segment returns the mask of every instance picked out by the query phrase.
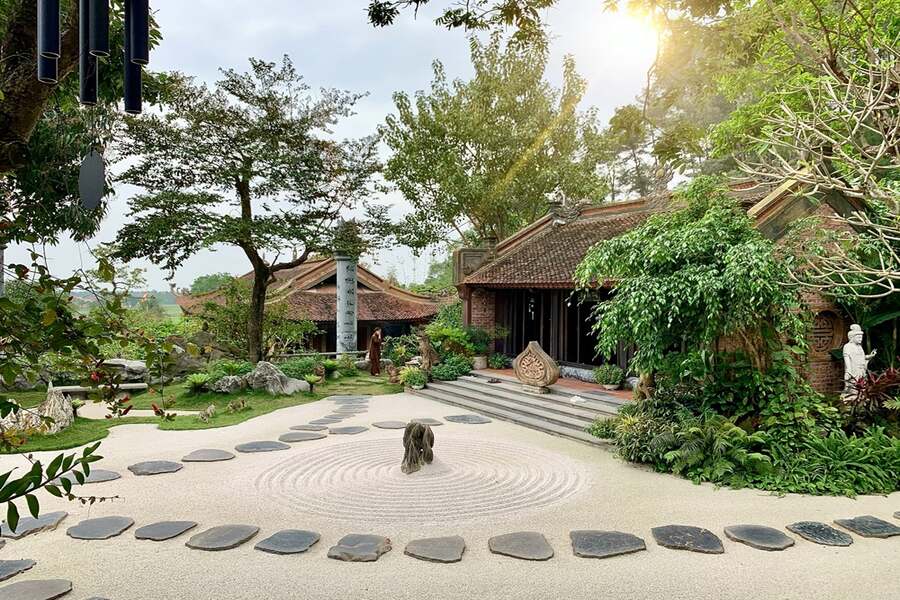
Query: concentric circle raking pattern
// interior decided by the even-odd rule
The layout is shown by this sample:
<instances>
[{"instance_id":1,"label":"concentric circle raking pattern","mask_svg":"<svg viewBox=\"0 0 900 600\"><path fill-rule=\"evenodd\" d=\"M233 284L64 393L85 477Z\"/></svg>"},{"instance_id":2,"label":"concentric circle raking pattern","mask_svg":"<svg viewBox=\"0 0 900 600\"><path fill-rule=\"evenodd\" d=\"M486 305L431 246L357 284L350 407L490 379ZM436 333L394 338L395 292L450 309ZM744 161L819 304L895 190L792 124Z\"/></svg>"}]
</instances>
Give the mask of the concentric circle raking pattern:
<instances>
[{"instance_id":1,"label":"concentric circle raking pattern","mask_svg":"<svg viewBox=\"0 0 900 600\"><path fill-rule=\"evenodd\" d=\"M369 522L445 522L449 520L465 520L550 506L573 496L583 488L587 474L583 465L565 457L532 447L484 440L473 444L472 438L441 436L436 442L434 463L409 476L399 470L404 449L397 439L363 440L300 452L260 473L255 480L256 488L274 501L298 510L298 514L312 514L339 520Z\"/></svg>"}]
</instances>

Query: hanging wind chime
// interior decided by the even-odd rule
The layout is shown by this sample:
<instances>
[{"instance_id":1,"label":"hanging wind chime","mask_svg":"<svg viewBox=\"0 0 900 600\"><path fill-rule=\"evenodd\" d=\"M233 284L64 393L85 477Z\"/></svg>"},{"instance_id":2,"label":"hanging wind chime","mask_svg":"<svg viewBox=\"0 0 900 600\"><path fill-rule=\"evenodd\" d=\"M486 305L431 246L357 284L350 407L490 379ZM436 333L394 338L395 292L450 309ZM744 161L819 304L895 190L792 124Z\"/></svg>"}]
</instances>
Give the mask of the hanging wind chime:
<instances>
[{"instance_id":1,"label":"hanging wind chime","mask_svg":"<svg viewBox=\"0 0 900 600\"><path fill-rule=\"evenodd\" d=\"M95 106L98 98L99 67L98 58L110 57L109 25L110 21L110 0L78 0L79 48L79 98L82 105ZM124 111L129 114L140 114L142 110L142 68L149 63L149 0L124 0ZM60 26L60 0L37 0L37 78L43 83L56 84L58 80L58 62L61 55ZM79 189L82 205L90 211L99 204L105 190L105 169L103 159L98 149L94 148L83 158L79 178Z\"/></svg>"}]
</instances>

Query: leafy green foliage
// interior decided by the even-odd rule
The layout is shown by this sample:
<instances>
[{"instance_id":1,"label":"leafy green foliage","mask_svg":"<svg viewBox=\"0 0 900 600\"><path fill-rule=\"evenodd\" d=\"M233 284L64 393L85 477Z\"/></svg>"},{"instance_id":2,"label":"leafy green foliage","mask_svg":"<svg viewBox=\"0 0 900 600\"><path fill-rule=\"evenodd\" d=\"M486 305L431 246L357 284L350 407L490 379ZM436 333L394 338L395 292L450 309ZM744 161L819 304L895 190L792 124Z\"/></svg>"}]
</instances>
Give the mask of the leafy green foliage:
<instances>
[{"instance_id":1,"label":"leafy green foliage","mask_svg":"<svg viewBox=\"0 0 900 600\"><path fill-rule=\"evenodd\" d=\"M216 273L198 276L192 283L190 287L190 293L194 295L211 292L217 290L230 282L235 278L229 273Z\"/></svg>"},{"instance_id":2,"label":"leafy green foliage","mask_svg":"<svg viewBox=\"0 0 900 600\"><path fill-rule=\"evenodd\" d=\"M189 375L185 379L185 383L190 394L196 395L207 390L211 382L211 376L206 373L194 373Z\"/></svg>"},{"instance_id":3,"label":"leafy green foliage","mask_svg":"<svg viewBox=\"0 0 900 600\"><path fill-rule=\"evenodd\" d=\"M356 366L354 357L349 354L343 354L338 358L337 363L338 363L337 372L346 377L351 377L357 375L358 371Z\"/></svg>"},{"instance_id":4,"label":"leafy green foliage","mask_svg":"<svg viewBox=\"0 0 900 600\"><path fill-rule=\"evenodd\" d=\"M500 353L492 353L488 359L488 363L490 368L499 370L508 368L511 363L511 359L504 354Z\"/></svg>"},{"instance_id":5,"label":"leafy green foliage","mask_svg":"<svg viewBox=\"0 0 900 600\"><path fill-rule=\"evenodd\" d=\"M418 353L418 337L414 334L399 336L387 336L384 340L384 354L386 358L392 361L394 365L402 366Z\"/></svg>"},{"instance_id":6,"label":"leafy green foliage","mask_svg":"<svg viewBox=\"0 0 900 600\"><path fill-rule=\"evenodd\" d=\"M324 359L322 362L322 366L326 374L331 374L337 371L339 364L337 360L331 359Z\"/></svg>"},{"instance_id":7,"label":"leafy green foliage","mask_svg":"<svg viewBox=\"0 0 900 600\"><path fill-rule=\"evenodd\" d=\"M303 379L308 375L313 375L317 367L322 364L320 359L311 355L310 357L300 357L292 358L286 361L279 363L278 367L283 373L289 377L297 379Z\"/></svg>"},{"instance_id":8,"label":"leafy green foliage","mask_svg":"<svg viewBox=\"0 0 900 600\"><path fill-rule=\"evenodd\" d=\"M399 379L402 384L407 387L411 387L415 388L424 386L427 382L427 376L424 371L417 367L410 366L401 368L399 374Z\"/></svg>"},{"instance_id":9,"label":"leafy green foliage","mask_svg":"<svg viewBox=\"0 0 900 600\"><path fill-rule=\"evenodd\" d=\"M593 369L593 373L595 382L602 385L611 385L618 386L622 384L625 375L624 370L617 365L609 363L597 367Z\"/></svg>"},{"instance_id":10,"label":"leafy green foliage","mask_svg":"<svg viewBox=\"0 0 900 600\"><path fill-rule=\"evenodd\" d=\"M431 375L434 379L448 381L456 379L471 372L472 368L472 362L470 358L464 355L451 353L443 357L440 363L432 367L431 371Z\"/></svg>"},{"instance_id":11,"label":"leafy green foliage","mask_svg":"<svg viewBox=\"0 0 900 600\"><path fill-rule=\"evenodd\" d=\"M210 384L214 383L226 376L241 376L250 373L253 369L253 365L249 361L230 359L220 359L215 361L210 362L207 368L207 372Z\"/></svg>"}]
</instances>

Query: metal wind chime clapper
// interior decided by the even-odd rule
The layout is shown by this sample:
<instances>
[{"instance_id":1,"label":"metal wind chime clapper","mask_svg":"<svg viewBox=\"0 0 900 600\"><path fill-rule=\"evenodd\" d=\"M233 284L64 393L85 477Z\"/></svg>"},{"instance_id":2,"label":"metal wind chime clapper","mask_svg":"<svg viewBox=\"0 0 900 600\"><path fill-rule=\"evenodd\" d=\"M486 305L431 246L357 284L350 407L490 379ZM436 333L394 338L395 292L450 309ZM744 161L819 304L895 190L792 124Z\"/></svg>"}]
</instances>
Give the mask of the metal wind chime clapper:
<instances>
[{"instance_id":1,"label":"metal wind chime clapper","mask_svg":"<svg viewBox=\"0 0 900 600\"><path fill-rule=\"evenodd\" d=\"M78 0L79 50L79 96L81 104L91 106L96 105L98 98L99 67L98 58L110 57L110 0ZM142 110L142 68L149 63L149 0L124 0L124 111L130 114L140 114ZM42 83L56 84L58 80L58 62L61 56L60 23L60 0L37 0L37 77ZM105 191L105 172L102 155L94 148L83 160L79 180L79 189L83 205L90 210L98 205Z\"/></svg>"}]
</instances>

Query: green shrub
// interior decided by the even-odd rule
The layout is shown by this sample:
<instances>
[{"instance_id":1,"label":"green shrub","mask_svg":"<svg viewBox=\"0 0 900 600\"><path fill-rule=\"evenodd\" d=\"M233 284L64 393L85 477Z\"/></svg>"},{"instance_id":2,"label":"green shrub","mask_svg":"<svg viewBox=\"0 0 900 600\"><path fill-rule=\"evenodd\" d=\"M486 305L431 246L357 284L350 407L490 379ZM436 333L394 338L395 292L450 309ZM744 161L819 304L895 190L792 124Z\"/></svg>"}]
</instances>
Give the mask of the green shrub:
<instances>
[{"instance_id":1,"label":"green shrub","mask_svg":"<svg viewBox=\"0 0 900 600\"><path fill-rule=\"evenodd\" d=\"M343 376L354 376L358 374L358 370L355 364L355 358L349 354L344 354L339 357L337 361L338 365L336 370Z\"/></svg>"},{"instance_id":2,"label":"green shrub","mask_svg":"<svg viewBox=\"0 0 900 600\"><path fill-rule=\"evenodd\" d=\"M339 365L337 361L333 359L326 359L322 361L323 368L326 374L330 374L336 371Z\"/></svg>"},{"instance_id":3,"label":"green shrub","mask_svg":"<svg viewBox=\"0 0 900 600\"><path fill-rule=\"evenodd\" d=\"M501 353L495 353L490 355L488 359L488 363L491 369L505 369L509 367L511 361L510 361L509 357Z\"/></svg>"},{"instance_id":4,"label":"green shrub","mask_svg":"<svg viewBox=\"0 0 900 600\"><path fill-rule=\"evenodd\" d=\"M433 366L431 373L433 378L444 381L454 380L461 376L469 373L472 369L472 361L469 357L458 354L449 354L443 358L441 362Z\"/></svg>"},{"instance_id":5,"label":"green shrub","mask_svg":"<svg viewBox=\"0 0 900 600\"><path fill-rule=\"evenodd\" d=\"M314 391L315 386L319 384L323 380L318 375L314 374L308 374L303 376L303 380L310 385L310 392Z\"/></svg>"},{"instance_id":6,"label":"green shrub","mask_svg":"<svg viewBox=\"0 0 900 600\"><path fill-rule=\"evenodd\" d=\"M473 326L469 326L464 329L474 356L487 356L495 339L492 333L482 328Z\"/></svg>"},{"instance_id":7,"label":"green shrub","mask_svg":"<svg viewBox=\"0 0 900 600\"><path fill-rule=\"evenodd\" d=\"M278 367L286 376L296 379L302 379L307 375L313 374L319 363L317 357L311 356L303 357L292 358L278 365Z\"/></svg>"},{"instance_id":8,"label":"green shrub","mask_svg":"<svg viewBox=\"0 0 900 600\"><path fill-rule=\"evenodd\" d=\"M400 382L405 386L410 387L417 387L424 386L427 382L427 377L424 371L417 367L402 367L399 373Z\"/></svg>"},{"instance_id":9,"label":"green shrub","mask_svg":"<svg viewBox=\"0 0 900 600\"><path fill-rule=\"evenodd\" d=\"M609 363L596 367L593 371L595 382L602 385L611 385L620 386L624 380L624 370L614 364Z\"/></svg>"},{"instance_id":10,"label":"green shrub","mask_svg":"<svg viewBox=\"0 0 900 600\"><path fill-rule=\"evenodd\" d=\"M209 384L215 383L226 376L241 376L250 373L253 369L253 365L249 361L233 359L220 359L210 363L207 367L207 373L210 378Z\"/></svg>"},{"instance_id":11,"label":"green shrub","mask_svg":"<svg viewBox=\"0 0 900 600\"><path fill-rule=\"evenodd\" d=\"M438 364L433 366L431 370L431 375L435 380L444 381L451 381L458 378L457 372L450 366L443 363Z\"/></svg>"},{"instance_id":12,"label":"green shrub","mask_svg":"<svg viewBox=\"0 0 900 600\"><path fill-rule=\"evenodd\" d=\"M599 418L591 424L587 429L588 433L600 439L611 439L615 437L618 424L618 418Z\"/></svg>"},{"instance_id":13,"label":"green shrub","mask_svg":"<svg viewBox=\"0 0 900 600\"><path fill-rule=\"evenodd\" d=\"M385 338L384 347L384 356L398 366L402 366L418 353L418 337L413 334L400 336L389 336Z\"/></svg>"},{"instance_id":14,"label":"green shrub","mask_svg":"<svg viewBox=\"0 0 900 600\"><path fill-rule=\"evenodd\" d=\"M188 375L185 379L187 390L190 395L196 395L208 390L207 389L211 381L210 375L206 373L196 373Z\"/></svg>"}]
</instances>

